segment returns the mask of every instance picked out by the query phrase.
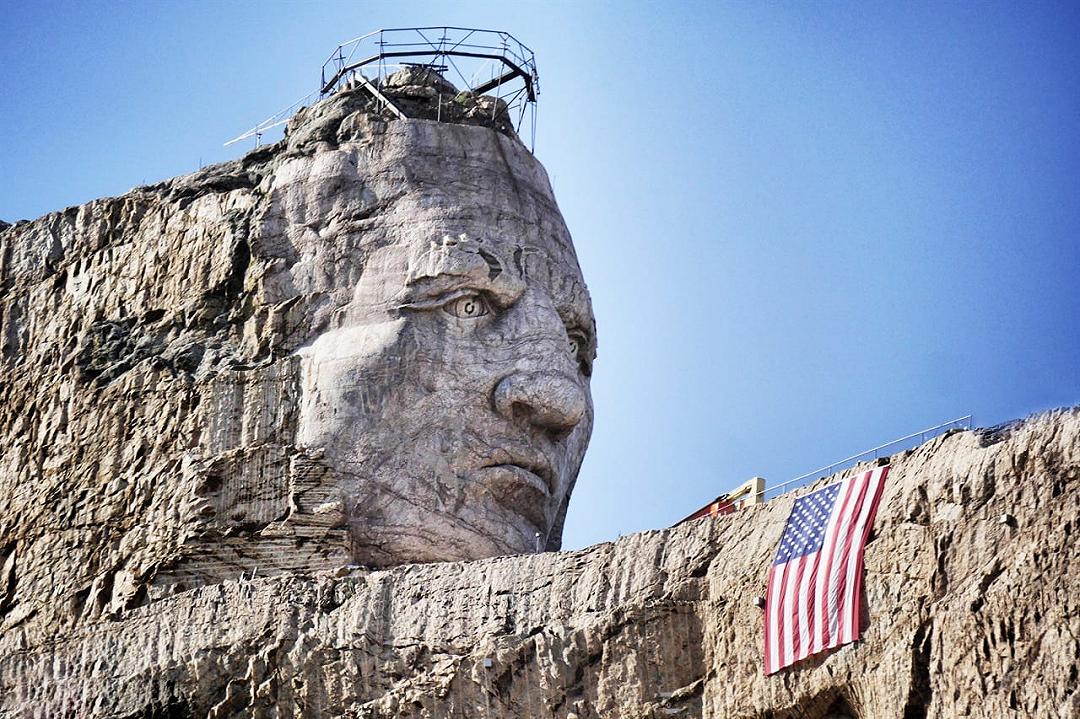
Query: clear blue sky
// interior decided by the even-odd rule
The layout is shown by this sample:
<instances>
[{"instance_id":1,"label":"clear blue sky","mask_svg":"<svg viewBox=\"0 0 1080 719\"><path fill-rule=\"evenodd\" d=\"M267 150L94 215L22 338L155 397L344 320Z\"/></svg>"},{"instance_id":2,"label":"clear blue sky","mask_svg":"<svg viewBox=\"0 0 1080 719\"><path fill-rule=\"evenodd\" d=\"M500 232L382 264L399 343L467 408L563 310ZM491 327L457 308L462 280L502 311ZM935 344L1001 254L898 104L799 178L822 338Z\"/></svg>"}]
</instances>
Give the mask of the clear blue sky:
<instances>
[{"instance_id":1,"label":"clear blue sky","mask_svg":"<svg viewBox=\"0 0 1080 719\"><path fill-rule=\"evenodd\" d=\"M542 86L537 153L548 169L593 295L601 344L594 377L596 429L568 518L565 546L573 548L670 523L755 473L778 482L894 437L970 411L981 426L1080 401L1080 295L1075 280L1080 254L1080 6L1005 2L880 6L868 3L729 4L603 3L7 2L0 45L0 219L28 218L240 155L221 143L314 89L320 64L338 42L380 27L451 24L508 29L536 51Z\"/></svg>"}]
</instances>

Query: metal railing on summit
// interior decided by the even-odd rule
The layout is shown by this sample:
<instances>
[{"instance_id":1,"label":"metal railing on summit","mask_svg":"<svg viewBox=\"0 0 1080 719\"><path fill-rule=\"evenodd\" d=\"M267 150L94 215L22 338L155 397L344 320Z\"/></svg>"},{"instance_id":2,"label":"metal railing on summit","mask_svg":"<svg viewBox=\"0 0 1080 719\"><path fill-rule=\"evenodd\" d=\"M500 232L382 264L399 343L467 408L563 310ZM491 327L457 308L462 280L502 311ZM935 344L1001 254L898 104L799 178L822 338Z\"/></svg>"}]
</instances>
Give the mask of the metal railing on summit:
<instances>
[{"instance_id":1,"label":"metal railing on summit","mask_svg":"<svg viewBox=\"0 0 1080 719\"><path fill-rule=\"evenodd\" d=\"M877 459L923 443L932 438L957 429L971 430L973 415L968 415L935 425L876 446L780 483L768 485L763 477L753 477L729 492L720 496L678 522L676 525L708 516L715 517L733 512L741 505L759 504L786 491L802 486L864 461Z\"/></svg>"},{"instance_id":2,"label":"metal railing on summit","mask_svg":"<svg viewBox=\"0 0 1080 719\"><path fill-rule=\"evenodd\" d=\"M872 460L891 455L898 451L924 443L928 440L955 429L971 430L972 426L972 416L971 414L927 428L893 440L803 474L787 481L766 487L758 492L766 500L770 493L780 494L779 490L788 486L805 484L810 481L826 477L840 470L867 460Z\"/></svg>"},{"instance_id":3,"label":"metal railing on summit","mask_svg":"<svg viewBox=\"0 0 1080 719\"><path fill-rule=\"evenodd\" d=\"M257 145L267 131L284 124L295 112L312 101L329 95L344 87L360 87L375 96L388 111L400 118L405 116L383 92L390 71L404 66L421 67L441 75L460 91L496 99L492 106L492 123L496 121L495 110L501 105L514 131L523 140L527 135L530 150L535 151L537 107L539 79L534 52L510 34L504 31L448 26L380 29L339 44L322 63L318 89L312 93L230 141L226 145L254 137ZM443 100L439 99L440 120Z\"/></svg>"}]
</instances>

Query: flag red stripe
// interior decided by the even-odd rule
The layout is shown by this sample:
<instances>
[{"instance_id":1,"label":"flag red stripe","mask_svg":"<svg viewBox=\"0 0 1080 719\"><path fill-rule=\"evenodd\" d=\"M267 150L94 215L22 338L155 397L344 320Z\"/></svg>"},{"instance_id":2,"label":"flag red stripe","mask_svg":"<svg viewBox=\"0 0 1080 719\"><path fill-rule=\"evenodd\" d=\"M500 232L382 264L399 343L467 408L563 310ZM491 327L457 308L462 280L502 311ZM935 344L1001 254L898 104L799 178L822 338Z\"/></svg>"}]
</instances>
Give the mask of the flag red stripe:
<instances>
[{"instance_id":1,"label":"flag red stripe","mask_svg":"<svg viewBox=\"0 0 1080 719\"><path fill-rule=\"evenodd\" d=\"M818 651L852 641L859 637L863 564L863 548L868 537L882 496L888 467L871 470L846 478L841 487L829 491L834 492L828 518L820 513L822 499L810 499L793 507L781 539L791 530L790 540L797 546L815 534L821 543L819 550L771 566L769 570L765 618L765 674L771 674ZM786 543L784 551L790 552L793 545Z\"/></svg>"},{"instance_id":2,"label":"flag red stripe","mask_svg":"<svg viewBox=\"0 0 1080 719\"><path fill-rule=\"evenodd\" d=\"M842 642L848 622L845 599L848 580L848 564L856 518L854 514L864 501L868 482L864 481L868 476L868 472L857 478L853 478L853 493L857 493L857 498L853 505L852 511L844 515L846 523L845 530L838 546L832 548L837 554L835 559L837 572L837 580L830 586L835 592L837 606L835 610L837 619L836 626L836 634L831 639L829 646L837 646Z\"/></svg>"}]
</instances>

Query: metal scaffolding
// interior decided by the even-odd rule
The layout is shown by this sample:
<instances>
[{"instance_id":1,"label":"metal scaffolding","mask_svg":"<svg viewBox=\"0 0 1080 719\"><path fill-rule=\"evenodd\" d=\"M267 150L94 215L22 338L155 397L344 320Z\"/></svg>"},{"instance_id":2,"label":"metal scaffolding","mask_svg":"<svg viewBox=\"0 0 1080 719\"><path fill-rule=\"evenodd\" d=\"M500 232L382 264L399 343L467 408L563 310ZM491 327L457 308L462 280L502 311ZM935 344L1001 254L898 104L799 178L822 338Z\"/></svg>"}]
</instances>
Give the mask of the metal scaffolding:
<instances>
[{"instance_id":1,"label":"metal scaffolding","mask_svg":"<svg viewBox=\"0 0 1080 719\"><path fill-rule=\"evenodd\" d=\"M535 150L537 106L539 81L534 52L508 33L502 31L446 26L381 29L339 44L322 64L318 89L225 144L230 144L254 137L257 146L265 132L285 123L300 109L314 100L326 97L343 88L358 88L368 93L388 112L398 118L406 118L406 114L386 91L387 79L393 72L405 68L423 68L444 78L461 92L493 98L491 124L496 125L496 109L502 109L519 137L528 136L530 149ZM438 118L442 119L441 109L444 99L440 97Z\"/></svg>"}]
</instances>

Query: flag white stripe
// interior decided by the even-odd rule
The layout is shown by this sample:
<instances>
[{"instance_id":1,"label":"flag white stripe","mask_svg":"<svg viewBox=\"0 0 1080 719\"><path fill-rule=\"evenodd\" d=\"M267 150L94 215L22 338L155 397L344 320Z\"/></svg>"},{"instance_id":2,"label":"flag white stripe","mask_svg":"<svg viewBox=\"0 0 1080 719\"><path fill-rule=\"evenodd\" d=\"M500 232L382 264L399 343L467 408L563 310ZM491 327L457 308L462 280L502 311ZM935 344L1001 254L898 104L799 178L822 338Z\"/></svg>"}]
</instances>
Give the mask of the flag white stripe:
<instances>
[{"instance_id":1,"label":"flag white stripe","mask_svg":"<svg viewBox=\"0 0 1080 719\"><path fill-rule=\"evenodd\" d=\"M829 552L832 556L828 581L829 623L829 641L826 645L829 649L838 645L839 631L840 590L839 583L841 574L845 569L838 549L843 546L845 539L849 533L853 509L849 500L847 509L839 519L839 529L836 542L829 547ZM850 494L853 502L858 495L858 483L855 477L850 477L845 481L848 485L841 494ZM837 513L841 511L842 504L836 508ZM843 497L838 496L837 501L842 503Z\"/></svg>"},{"instance_id":2,"label":"flag white stripe","mask_svg":"<svg viewBox=\"0 0 1080 719\"><path fill-rule=\"evenodd\" d=\"M849 538L848 545L852 547L848 554L844 607L848 608L845 613L847 617L843 634L843 642L853 641L858 628L852 620L856 615L856 607L855 603L859 599L855 596L856 580L856 572L862 555L860 544L871 509L874 504L873 500L884 469L878 468L866 478L865 484L868 485L856 525Z\"/></svg>"},{"instance_id":3,"label":"flag white stripe","mask_svg":"<svg viewBox=\"0 0 1080 719\"><path fill-rule=\"evenodd\" d=\"M822 573L816 585L816 600L814 641L812 648L813 653L819 651L823 648L824 638L824 624L821 619L823 607L825 610L825 619L827 623L829 608L833 604L828 601L828 583L823 573L829 571L828 561L831 555L829 551L830 540L839 518L840 509L845 493L843 484L838 492L826 526L822 548L819 552L820 558L820 569Z\"/></svg>"}]
</instances>

